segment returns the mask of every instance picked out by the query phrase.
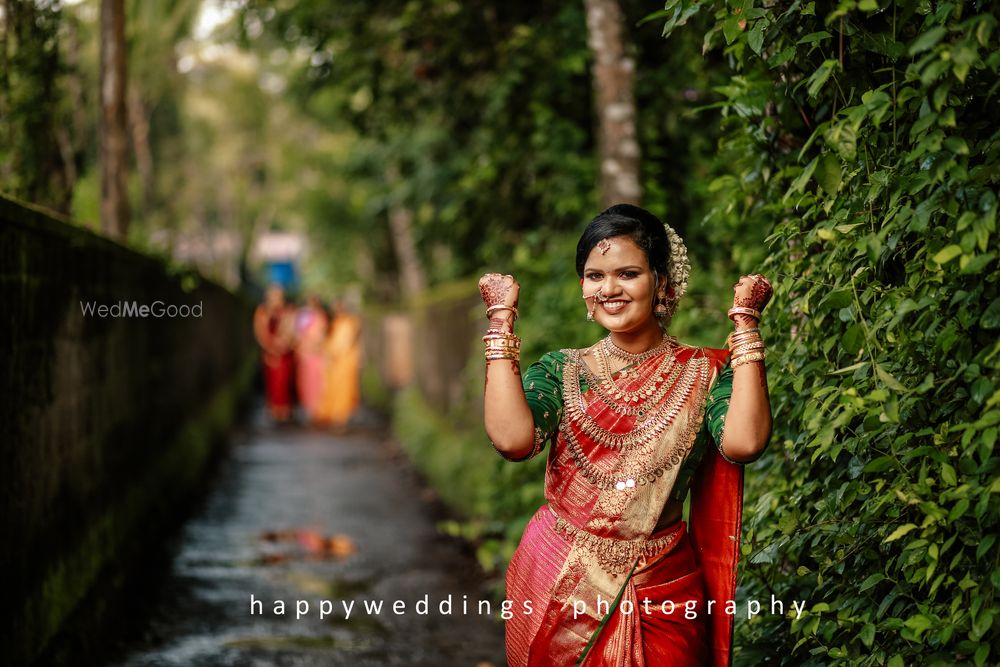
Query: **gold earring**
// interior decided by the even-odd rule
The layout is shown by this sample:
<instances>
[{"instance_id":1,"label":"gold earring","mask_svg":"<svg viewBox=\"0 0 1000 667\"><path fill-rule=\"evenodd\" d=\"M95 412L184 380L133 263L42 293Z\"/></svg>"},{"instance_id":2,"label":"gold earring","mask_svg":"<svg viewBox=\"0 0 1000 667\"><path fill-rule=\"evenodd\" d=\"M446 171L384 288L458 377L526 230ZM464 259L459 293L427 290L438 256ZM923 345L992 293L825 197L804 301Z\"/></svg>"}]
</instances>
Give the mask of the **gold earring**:
<instances>
[{"instance_id":1,"label":"gold earring","mask_svg":"<svg viewBox=\"0 0 1000 667\"><path fill-rule=\"evenodd\" d=\"M667 317L668 311L666 304L666 294L661 290L658 295L657 304L654 309L654 316L661 319Z\"/></svg>"}]
</instances>

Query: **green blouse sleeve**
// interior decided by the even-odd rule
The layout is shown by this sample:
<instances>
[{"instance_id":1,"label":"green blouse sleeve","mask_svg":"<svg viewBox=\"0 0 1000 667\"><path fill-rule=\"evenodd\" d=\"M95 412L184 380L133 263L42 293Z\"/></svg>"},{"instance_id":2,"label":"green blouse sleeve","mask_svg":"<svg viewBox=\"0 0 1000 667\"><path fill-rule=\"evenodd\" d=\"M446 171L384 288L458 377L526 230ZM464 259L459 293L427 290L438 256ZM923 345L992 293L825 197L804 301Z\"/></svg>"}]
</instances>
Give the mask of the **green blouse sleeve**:
<instances>
[{"instance_id":1,"label":"green blouse sleeve","mask_svg":"<svg viewBox=\"0 0 1000 667\"><path fill-rule=\"evenodd\" d=\"M728 461L735 463L739 463L726 457L721 447L724 430L725 420L732 393L733 369L728 363L721 372L717 380L709 393L704 417L705 423L714 442L720 454Z\"/></svg>"},{"instance_id":2,"label":"green blouse sleeve","mask_svg":"<svg viewBox=\"0 0 1000 667\"><path fill-rule=\"evenodd\" d=\"M562 378L565 356L562 352L549 352L527 368L522 375L522 382L527 401L532 413L535 427L535 447L526 459L536 456L544 447L545 443L556 436L563 412L562 385Z\"/></svg>"}]
</instances>

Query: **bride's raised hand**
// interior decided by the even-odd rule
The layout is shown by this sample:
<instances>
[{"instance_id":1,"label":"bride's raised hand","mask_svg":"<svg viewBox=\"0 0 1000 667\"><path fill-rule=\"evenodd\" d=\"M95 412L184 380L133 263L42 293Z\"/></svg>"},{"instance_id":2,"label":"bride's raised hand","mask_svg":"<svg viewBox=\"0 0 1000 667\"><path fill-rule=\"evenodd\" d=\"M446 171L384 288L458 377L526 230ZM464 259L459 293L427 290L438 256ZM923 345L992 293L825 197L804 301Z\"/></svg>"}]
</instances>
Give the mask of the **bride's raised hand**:
<instances>
[{"instance_id":1,"label":"bride's raised hand","mask_svg":"<svg viewBox=\"0 0 1000 667\"><path fill-rule=\"evenodd\" d=\"M760 274L742 276L734 286L734 294L733 309L730 313L733 320L741 328L747 328L756 326L760 320L760 315L773 295L773 289L767 278ZM755 315L748 311L755 311Z\"/></svg>"},{"instance_id":2,"label":"bride's raised hand","mask_svg":"<svg viewBox=\"0 0 1000 667\"><path fill-rule=\"evenodd\" d=\"M520 286L514 277L508 274L486 273L479 281L480 292L487 309L487 317L490 321L490 328L505 331L512 331L517 314Z\"/></svg>"}]
</instances>

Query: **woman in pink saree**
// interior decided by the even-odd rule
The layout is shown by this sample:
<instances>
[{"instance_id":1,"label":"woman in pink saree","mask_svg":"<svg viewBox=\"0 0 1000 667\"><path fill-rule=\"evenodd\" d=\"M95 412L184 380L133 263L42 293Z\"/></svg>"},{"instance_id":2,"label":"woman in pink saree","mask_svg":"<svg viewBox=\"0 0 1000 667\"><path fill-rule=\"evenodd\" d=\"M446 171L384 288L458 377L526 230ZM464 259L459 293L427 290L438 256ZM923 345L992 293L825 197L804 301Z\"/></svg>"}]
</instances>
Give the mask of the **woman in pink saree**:
<instances>
[{"instance_id":1,"label":"woman in pink saree","mask_svg":"<svg viewBox=\"0 0 1000 667\"><path fill-rule=\"evenodd\" d=\"M320 299L315 295L309 295L296 317L296 343L295 347L296 369L296 379L299 402L310 421L315 423L317 419L316 413L323 395L325 358L323 348L327 333L329 321Z\"/></svg>"},{"instance_id":2,"label":"woman in pink saree","mask_svg":"<svg viewBox=\"0 0 1000 667\"><path fill-rule=\"evenodd\" d=\"M553 351L519 374L519 338L514 334L519 288L513 277L487 273L479 284L487 307L485 424L494 446L505 458L522 461L537 455L550 443L545 480L546 501L527 525L507 572L507 597L517 612L507 623L507 655L510 666L571 665L729 665L734 617L725 604L734 599L742 501L742 464L762 453L772 428L764 365L764 345L757 324L773 290L762 275L744 276L734 287L734 307L728 312L736 327L726 349L690 347L665 332L687 283L689 265L682 239L650 213L633 205L616 205L593 219L577 248L577 266L588 316L610 332L590 348ZM689 520L682 520L682 504L692 492Z\"/></svg>"}]
</instances>

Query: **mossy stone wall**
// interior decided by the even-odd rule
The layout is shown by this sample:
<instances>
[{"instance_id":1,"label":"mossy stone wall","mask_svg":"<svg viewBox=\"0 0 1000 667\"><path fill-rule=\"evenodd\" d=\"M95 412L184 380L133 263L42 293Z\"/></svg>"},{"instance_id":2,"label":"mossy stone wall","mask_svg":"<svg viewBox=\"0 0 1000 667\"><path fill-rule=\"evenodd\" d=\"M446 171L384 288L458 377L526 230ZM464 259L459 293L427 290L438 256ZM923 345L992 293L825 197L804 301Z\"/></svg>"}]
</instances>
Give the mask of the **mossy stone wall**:
<instances>
[{"instance_id":1,"label":"mossy stone wall","mask_svg":"<svg viewBox=\"0 0 1000 667\"><path fill-rule=\"evenodd\" d=\"M112 554L170 516L199 481L220 435L233 421L238 401L251 386L256 356L251 329L251 305L244 299L193 274L173 271L163 262L135 252L35 208L0 197L0 535L0 586L9 620L0 629L0 665L28 664L37 657L89 590ZM83 313L85 302L108 305L124 303L200 306L201 317L102 317Z\"/></svg>"}]
</instances>

